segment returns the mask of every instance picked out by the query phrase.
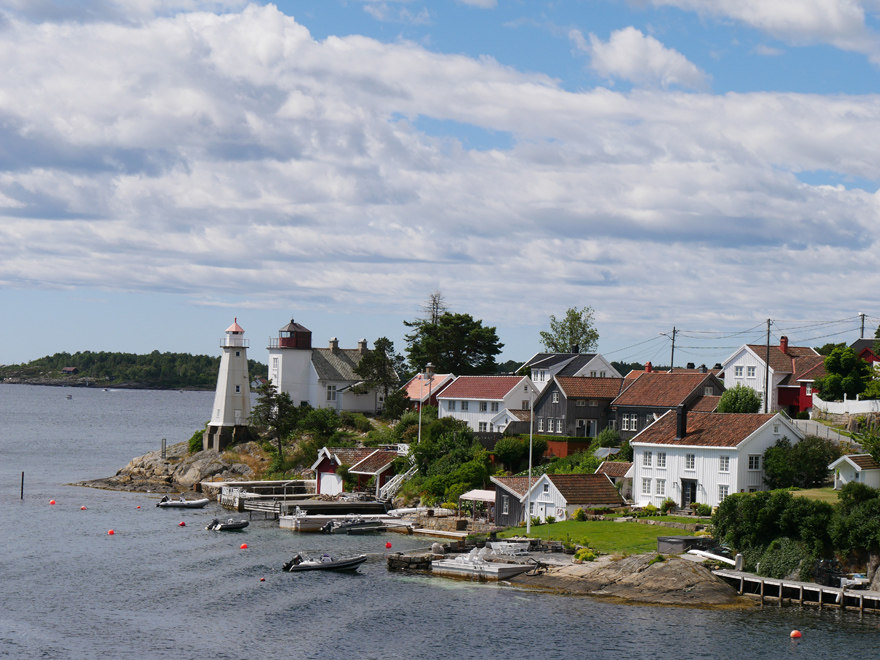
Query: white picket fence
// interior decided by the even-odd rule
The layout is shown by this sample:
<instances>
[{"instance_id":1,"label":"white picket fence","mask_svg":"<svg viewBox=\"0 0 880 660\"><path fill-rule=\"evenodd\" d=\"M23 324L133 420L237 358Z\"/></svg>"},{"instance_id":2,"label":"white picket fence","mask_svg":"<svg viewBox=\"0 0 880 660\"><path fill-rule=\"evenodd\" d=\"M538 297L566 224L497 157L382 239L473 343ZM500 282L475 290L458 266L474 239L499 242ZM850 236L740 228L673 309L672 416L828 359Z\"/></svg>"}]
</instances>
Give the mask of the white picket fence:
<instances>
[{"instance_id":1,"label":"white picket fence","mask_svg":"<svg viewBox=\"0 0 880 660\"><path fill-rule=\"evenodd\" d=\"M880 413L880 400L849 400L845 398L843 402L829 402L823 401L818 395L812 394L813 408L829 414L853 414Z\"/></svg>"}]
</instances>

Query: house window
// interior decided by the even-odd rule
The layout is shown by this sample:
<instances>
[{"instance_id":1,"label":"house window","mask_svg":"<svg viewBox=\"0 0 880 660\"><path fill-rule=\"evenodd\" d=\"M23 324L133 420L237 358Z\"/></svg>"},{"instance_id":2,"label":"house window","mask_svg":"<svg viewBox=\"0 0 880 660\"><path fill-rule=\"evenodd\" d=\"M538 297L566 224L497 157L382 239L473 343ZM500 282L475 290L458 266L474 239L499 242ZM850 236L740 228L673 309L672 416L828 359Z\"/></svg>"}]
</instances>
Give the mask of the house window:
<instances>
[{"instance_id":1,"label":"house window","mask_svg":"<svg viewBox=\"0 0 880 660\"><path fill-rule=\"evenodd\" d=\"M586 402L583 400L577 400L575 404L576 406L581 407L585 406Z\"/></svg>"},{"instance_id":2,"label":"house window","mask_svg":"<svg viewBox=\"0 0 880 660\"><path fill-rule=\"evenodd\" d=\"M523 390L525 392L529 392L529 388L527 384L525 384Z\"/></svg>"},{"instance_id":3,"label":"house window","mask_svg":"<svg viewBox=\"0 0 880 660\"><path fill-rule=\"evenodd\" d=\"M598 405L598 401L596 400L590 400L589 402L589 406L593 407L597 407Z\"/></svg>"},{"instance_id":4,"label":"house window","mask_svg":"<svg viewBox=\"0 0 880 660\"><path fill-rule=\"evenodd\" d=\"M652 465L652 452L650 451L646 451L643 455L643 465L647 467L651 467Z\"/></svg>"},{"instance_id":5,"label":"house window","mask_svg":"<svg viewBox=\"0 0 880 660\"><path fill-rule=\"evenodd\" d=\"M630 431L637 431L638 429L638 416L634 414L632 414L630 420Z\"/></svg>"},{"instance_id":6,"label":"house window","mask_svg":"<svg viewBox=\"0 0 880 660\"><path fill-rule=\"evenodd\" d=\"M557 433L562 433L563 431L563 419L557 419L556 429Z\"/></svg>"},{"instance_id":7,"label":"house window","mask_svg":"<svg viewBox=\"0 0 880 660\"><path fill-rule=\"evenodd\" d=\"M779 427L780 429L779 424L774 424L773 429L773 433L776 435L780 434Z\"/></svg>"},{"instance_id":8,"label":"house window","mask_svg":"<svg viewBox=\"0 0 880 660\"><path fill-rule=\"evenodd\" d=\"M656 482L655 494L658 496L665 496L665 480L659 478Z\"/></svg>"},{"instance_id":9,"label":"house window","mask_svg":"<svg viewBox=\"0 0 880 660\"><path fill-rule=\"evenodd\" d=\"M549 493L549 485L550 484L547 483L543 484L543 493Z\"/></svg>"},{"instance_id":10,"label":"house window","mask_svg":"<svg viewBox=\"0 0 880 660\"><path fill-rule=\"evenodd\" d=\"M448 403L448 410L451 411L455 411L456 409L456 401L451 399Z\"/></svg>"},{"instance_id":11,"label":"house window","mask_svg":"<svg viewBox=\"0 0 880 660\"><path fill-rule=\"evenodd\" d=\"M812 384L808 383L805 386L805 394L808 396L812 395Z\"/></svg>"},{"instance_id":12,"label":"house window","mask_svg":"<svg viewBox=\"0 0 880 660\"><path fill-rule=\"evenodd\" d=\"M756 367L754 366L748 366L747 369L747 378L755 378L756 374Z\"/></svg>"},{"instance_id":13,"label":"house window","mask_svg":"<svg viewBox=\"0 0 880 660\"><path fill-rule=\"evenodd\" d=\"M712 396L714 393L714 388L710 386L705 386L703 390L703 394L706 396Z\"/></svg>"},{"instance_id":14,"label":"house window","mask_svg":"<svg viewBox=\"0 0 880 660\"><path fill-rule=\"evenodd\" d=\"M522 404L521 409L524 410L528 410L531 408L530 403L528 400L522 400Z\"/></svg>"},{"instance_id":15,"label":"house window","mask_svg":"<svg viewBox=\"0 0 880 660\"><path fill-rule=\"evenodd\" d=\"M599 376L604 378L606 376L606 372L604 371L600 371L599 374Z\"/></svg>"},{"instance_id":16,"label":"house window","mask_svg":"<svg viewBox=\"0 0 880 660\"><path fill-rule=\"evenodd\" d=\"M735 366L734 371L735 377L742 378L743 374L743 367L741 366Z\"/></svg>"},{"instance_id":17,"label":"house window","mask_svg":"<svg viewBox=\"0 0 880 660\"><path fill-rule=\"evenodd\" d=\"M488 402L482 401L480 402L479 403L479 411L482 412L486 412L488 409Z\"/></svg>"},{"instance_id":18,"label":"house window","mask_svg":"<svg viewBox=\"0 0 880 660\"><path fill-rule=\"evenodd\" d=\"M533 515L534 511L534 502L529 502L529 512L530 516Z\"/></svg>"},{"instance_id":19,"label":"house window","mask_svg":"<svg viewBox=\"0 0 880 660\"><path fill-rule=\"evenodd\" d=\"M630 430L629 429L629 415L627 414L623 414L621 418L621 430L626 431Z\"/></svg>"},{"instance_id":20,"label":"house window","mask_svg":"<svg viewBox=\"0 0 880 660\"><path fill-rule=\"evenodd\" d=\"M468 411L469 406L469 402L467 401L462 401L461 404L461 411L463 412Z\"/></svg>"},{"instance_id":21,"label":"house window","mask_svg":"<svg viewBox=\"0 0 880 660\"><path fill-rule=\"evenodd\" d=\"M487 423L485 422L479 422L479 431L482 432L486 432L487 430Z\"/></svg>"},{"instance_id":22,"label":"house window","mask_svg":"<svg viewBox=\"0 0 880 660\"><path fill-rule=\"evenodd\" d=\"M723 502L726 497L728 496L729 492L729 485L719 485L718 498L719 503Z\"/></svg>"},{"instance_id":23,"label":"house window","mask_svg":"<svg viewBox=\"0 0 880 660\"><path fill-rule=\"evenodd\" d=\"M685 470L695 470L695 454L685 454Z\"/></svg>"},{"instance_id":24,"label":"house window","mask_svg":"<svg viewBox=\"0 0 880 660\"><path fill-rule=\"evenodd\" d=\"M494 412L498 412L499 410L499 403L497 402L492 402L491 405L491 411Z\"/></svg>"},{"instance_id":25,"label":"house window","mask_svg":"<svg viewBox=\"0 0 880 660\"><path fill-rule=\"evenodd\" d=\"M753 471L760 470L760 463L761 455L748 455L748 470Z\"/></svg>"},{"instance_id":26,"label":"house window","mask_svg":"<svg viewBox=\"0 0 880 660\"><path fill-rule=\"evenodd\" d=\"M666 468L666 452L658 452L657 457L657 468Z\"/></svg>"},{"instance_id":27,"label":"house window","mask_svg":"<svg viewBox=\"0 0 880 660\"><path fill-rule=\"evenodd\" d=\"M494 431L494 425L491 421L489 424L489 431L492 432Z\"/></svg>"},{"instance_id":28,"label":"house window","mask_svg":"<svg viewBox=\"0 0 880 660\"><path fill-rule=\"evenodd\" d=\"M559 401L559 393L557 392L553 392L552 395L552 403L558 403Z\"/></svg>"},{"instance_id":29,"label":"house window","mask_svg":"<svg viewBox=\"0 0 880 660\"><path fill-rule=\"evenodd\" d=\"M502 514L506 515L509 514L509 496L503 494L502 499Z\"/></svg>"},{"instance_id":30,"label":"house window","mask_svg":"<svg viewBox=\"0 0 880 660\"><path fill-rule=\"evenodd\" d=\"M730 456L720 456L720 472L729 472L730 460Z\"/></svg>"},{"instance_id":31,"label":"house window","mask_svg":"<svg viewBox=\"0 0 880 660\"><path fill-rule=\"evenodd\" d=\"M591 371L590 374L591 377L597 377L597 371Z\"/></svg>"},{"instance_id":32,"label":"house window","mask_svg":"<svg viewBox=\"0 0 880 660\"><path fill-rule=\"evenodd\" d=\"M241 387L240 385L236 385L235 387L235 391L236 393L240 393L241 391Z\"/></svg>"},{"instance_id":33,"label":"house window","mask_svg":"<svg viewBox=\"0 0 880 660\"><path fill-rule=\"evenodd\" d=\"M647 495L651 494L651 478L642 478L642 494Z\"/></svg>"},{"instance_id":34,"label":"house window","mask_svg":"<svg viewBox=\"0 0 880 660\"><path fill-rule=\"evenodd\" d=\"M538 417L540 418L537 418L537 430L542 433L544 429L543 418Z\"/></svg>"},{"instance_id":35,"label":"house window","mask_svg":"<svg viewBox=\"0 0 880 660\"><path fill-rule=\"evenodd\" d=\"M326 390L326 401L336 401L337 389L337 385L327 385Z\"/></svg>"}]
</instances>

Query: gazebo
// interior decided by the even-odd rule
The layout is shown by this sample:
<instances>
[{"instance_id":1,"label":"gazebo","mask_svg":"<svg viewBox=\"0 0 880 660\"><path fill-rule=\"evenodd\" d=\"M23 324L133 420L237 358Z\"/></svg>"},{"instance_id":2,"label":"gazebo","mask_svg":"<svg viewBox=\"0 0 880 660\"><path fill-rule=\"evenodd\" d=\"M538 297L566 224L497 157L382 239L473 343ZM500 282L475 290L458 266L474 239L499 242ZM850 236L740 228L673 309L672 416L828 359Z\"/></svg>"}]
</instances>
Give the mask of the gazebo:
<instances>
[{"instance_id":1,"label":"gazebo","mask_svg":"<svg viewBox=\"0 0 880 660\"><path fill-rule=\"evenodd\" d=\"M478 508L486 512L486 521L489 523L494 523L495 515L495 503L496 495L494 490L489 490L475 489L462 494L459 498L459 507L458 514L461 515L461 505L462 501L468 501L472 502L472 518L476 521ZM482 507L477 506L482 503Z\"/></svg>"}]
</instances>

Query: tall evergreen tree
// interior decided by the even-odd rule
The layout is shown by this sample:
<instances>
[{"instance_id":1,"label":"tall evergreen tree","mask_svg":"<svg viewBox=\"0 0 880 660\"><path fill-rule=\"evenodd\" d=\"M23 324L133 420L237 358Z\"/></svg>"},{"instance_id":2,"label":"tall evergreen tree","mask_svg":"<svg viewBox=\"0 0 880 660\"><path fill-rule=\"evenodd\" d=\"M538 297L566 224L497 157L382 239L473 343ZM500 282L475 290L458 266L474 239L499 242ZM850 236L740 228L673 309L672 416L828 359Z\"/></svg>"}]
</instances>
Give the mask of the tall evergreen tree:
<instances>
[{"instance_id":1,"label":"tall evergreen tree","mask_svg":"<svg viewBox=\"0 0 880 660\"><path fill-rule=\"evenodd\" d=\"M406 326L414 330L406 336L408 361L413 371L420 371L430 362L438 373L452 373L458 375L491 374L497 371L495 356L500 354L503 344L499 341L495 327L484 327L482 321L473 319L469 314L454 314L446 312L438 316L436 324L424 319L403 322Z\"/></svg>"}]
</instances>

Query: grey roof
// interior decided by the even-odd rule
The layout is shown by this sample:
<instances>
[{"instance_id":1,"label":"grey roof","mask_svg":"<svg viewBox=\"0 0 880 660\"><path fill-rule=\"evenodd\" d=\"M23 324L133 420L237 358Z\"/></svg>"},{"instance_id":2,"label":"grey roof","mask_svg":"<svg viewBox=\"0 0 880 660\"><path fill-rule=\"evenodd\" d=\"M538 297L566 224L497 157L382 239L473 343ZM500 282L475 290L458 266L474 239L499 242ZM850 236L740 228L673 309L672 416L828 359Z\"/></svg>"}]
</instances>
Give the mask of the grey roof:
<instances>
[{"instance_id":1,"label":"grey roof","mask_svg":"<svg viewBox=\"0 0 880 660\"><path fill-rule=\"evenodd\" d=\"M357 349L339 349L334 353L328 348L314 348L312 352L312 363L317 373L319 380L328 381L359 381L363 379L354 372L362 357L361 351Z\"/></svg>"},{"instance_id":2,"label":"grey roof","mask_svg":"<svg viewBox=\"0 0 880 660\"><path fill-rule=\"evenodd\" d=\"M527 366L533 368L549 368L562 362L572 360L562 368L558 375L574 375L581 368L596 357L597 353L538 353L526 363L522 366Z\"/></svg>"},{"instance_id":3,"label":"grey roof","mask_svg":"<svg viewBox=\"0 0 880 660\"><path fill-rule=\"evenodd\" d=\"M617 447L610 447L608 448L599 448L594 451L594 456L598 458L606 458L619 453L621 448Z\"/></svg>"},{"instance_id":4,"label":"grey roof","mask_svg":"<svg viewBox=\"0 0 880 660\"><path fill-rule=\"evenodd\" d=\"M859 353L866 348L873 349L874 342L878 340L874 338L866 338L862 339L858 339L849 346L857 353Z\"/></svg>"}]
</instances>

